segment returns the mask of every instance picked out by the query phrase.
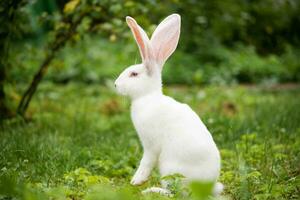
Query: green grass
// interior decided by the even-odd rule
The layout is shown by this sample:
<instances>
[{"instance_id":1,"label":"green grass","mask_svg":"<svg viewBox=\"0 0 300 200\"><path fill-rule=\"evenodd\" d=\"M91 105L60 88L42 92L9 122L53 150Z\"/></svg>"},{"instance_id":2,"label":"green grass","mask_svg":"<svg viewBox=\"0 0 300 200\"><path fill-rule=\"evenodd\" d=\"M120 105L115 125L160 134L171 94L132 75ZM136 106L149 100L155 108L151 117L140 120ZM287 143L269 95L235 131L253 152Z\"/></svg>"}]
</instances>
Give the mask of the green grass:
<instances>
[{"instance_id":1,"label":"green grass","mask_svg":"<svg viewBox=\"0 0 300 200\"><path fill-rule=\"evenodd\" d=\"M130 119L129 108L130 102L125 98L117 96L112 90L110 86L80 84L56 85L44 82L35 96L28 112L29 121L25 122L20 119L12 119L1 124L0 135L0 199L12 199L16 197L20 199L148 199L169 199L158 195L151 195L141 196L140 191L152 185L158 185L159 177L156 171L148 183L139 187L130 186L129 181L134 172L141 157L142 150ZM222 158L222 171L220 179L225 185L224 195L231 199L299 199L300 189L300 171L299 167L300 159L300 89L296 88L287 90L277 89L242 87L243 86L221 87L210 86L205 88L193 87L165 87L165 93L189 104L200 116L211 132L221 152ZM180 187L175 188L175 199L188 198L181 196ZM196 194L204 188L200 185L197 189L194 184L192 189ZM198 199L196 195L190 198Z\"/></svg>"}]
</instances>

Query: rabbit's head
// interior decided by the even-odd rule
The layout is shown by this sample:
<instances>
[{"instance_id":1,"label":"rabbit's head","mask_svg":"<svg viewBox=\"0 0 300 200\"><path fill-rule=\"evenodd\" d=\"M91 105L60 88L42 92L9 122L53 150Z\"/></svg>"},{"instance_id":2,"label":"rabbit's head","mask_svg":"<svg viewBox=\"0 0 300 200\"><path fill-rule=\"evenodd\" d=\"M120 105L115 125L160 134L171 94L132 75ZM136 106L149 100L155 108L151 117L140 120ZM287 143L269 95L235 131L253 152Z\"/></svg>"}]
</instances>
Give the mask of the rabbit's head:
<instances>
[{"instance_id":1,"label":"rabbit's head","mask_svg":"<svg viewBox=\"0 0 300 200\"><path fill-rule=\"evenodd\" d=\"M162 87L161 74L162 69L164 64L169 57L175 50L177 46L179 38L180 32L180 16L177 14L172 14L163 20L158 26L152 35L150 40L145 32L137 23L134 19L128 16L126 18L127 23L130 28L132 32L139 49L142 60L142 64L133 65L124 70L120 75L115 82L116 89L120 94L130 96L131 98L135 98L154 92L161 92Z\"/></svg>"}]
</instances>

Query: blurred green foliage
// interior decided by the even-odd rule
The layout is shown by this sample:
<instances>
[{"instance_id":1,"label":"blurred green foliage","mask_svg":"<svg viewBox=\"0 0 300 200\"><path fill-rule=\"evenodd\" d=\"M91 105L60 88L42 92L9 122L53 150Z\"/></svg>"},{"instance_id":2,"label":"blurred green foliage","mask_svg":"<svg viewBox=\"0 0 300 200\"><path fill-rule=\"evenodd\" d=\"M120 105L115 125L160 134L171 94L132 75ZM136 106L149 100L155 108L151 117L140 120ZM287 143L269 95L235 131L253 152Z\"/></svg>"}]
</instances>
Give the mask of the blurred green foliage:
<instances>
[{"instance_id":1,"label":"blurred green foliage","mask_svg":"<svg viewBox=\"0 0 300 200\"><path fill-rule=\"evenodd\" d=\"M11 43L15 37L19 36L20 31L22 28L21 12L19 12L19 8L22 7L23 1L21 0L9 0L5 1L0 1L0 25L1 23L0 30L0 122L4 118L8 117L12 114L6 100L6 93L5 89L7 68L12 65L9 56L10 51Z\"/></svg>"},{"instance_id":2,"label":"blurred green foliage","mask_svg":"<svg viewBox=\"0 0 300 200\"><path fill-rule=\"evenodd\" d=\"M164 78L165 83L180 84L204 84L261 83L298 82L300 78L300 63L298 58L300 54L300 33L298 24L300 23L300 3L296 0L275 0L256 1L241 0L237 1L229 0L200 1L190 0L186 1L168 0L163 1L147 0L140 1L124 0L100 1L92 0L48 1L28 1L27 5L22 8L23 13L27 13L23 20L24 31L22 39L15 41L14 50L10 55L15 64L9 69L9 80L14 83L27 82L35 71L38 64L43 60L47 41L51 41L58 33L63 36L71 21L84 16L67 46L63 51L59 53L58 57L51 65L53 73L46 78L56 81L65 82L70 80L90 82L102 82L106 79L114 78L127 66L140 61L136 46L124 19L126 15L131 15L150 33L154 30L156 25L167 15L176 12L182 15L182 32L178 50L166 64Z\"/></svg>"},{"instance_id":3,"label":"blurred green foliage","mask_svg":"<svg viewBox=\"0 0 300 200\"><path fill-rule=\"evenodd\" d=\"M292 82L300 80L298 56L300 56L300 52L290 47L287 52L280 56L272 54L266 57L259 56L255 51L254 47L248 47L239 45L234 50L223 47L218 48L214 52L220 61L218 64L201 62L194 56L182 51L177 51L165 65L163 73L163 82L166 84L183 84L192 85L215 84L219 85L239 83L253 83L270 84L284 82ZM97 37L86 37L75 44L68 44L53 61L45 79L60 83L66 83L70 81L79 81L87 83L103 83L116 78L126 67L140 62L140 57L138 50L134 41L121 40L114 42L110 42L104 39ZM21 48L16 48L13 58L17 67L11 68L8 75L11 82L20 83L27 83L31 78L37 67L44 57L44 52L40 50L40 47L28 43Z\"/></svg>"}]
</instances>

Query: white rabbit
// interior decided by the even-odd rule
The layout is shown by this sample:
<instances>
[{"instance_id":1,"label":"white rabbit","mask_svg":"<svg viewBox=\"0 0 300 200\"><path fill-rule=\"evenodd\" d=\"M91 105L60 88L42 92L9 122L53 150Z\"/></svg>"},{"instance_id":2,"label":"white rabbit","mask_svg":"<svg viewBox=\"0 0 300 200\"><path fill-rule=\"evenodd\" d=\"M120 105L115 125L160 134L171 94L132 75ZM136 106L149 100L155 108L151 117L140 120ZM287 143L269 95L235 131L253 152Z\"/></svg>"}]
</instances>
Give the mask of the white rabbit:
<instances>
[{"instance_id":1,"label":"white rabbit","mask_svg":"<svg viewBox=\"0 0 300 200\"><path fill-rule=\"evenodd\" d=\"M158 166L160 174L164 176L175 174L181 174L185 177L187 181L211 181L216 183L213 193L218 194L223 190L223 184L216 182L219 176L220 170L220 157L219 152L209 131L194 111L186 104L178 102L172 98L164 95L162 92L162 86L161 73L164 63L177 47L180 33L180 15L176 14L172 14L161 22L154 32L150 40L147 35L134 19L128 16L126 18L127 23L131 30L138 45L142 59L142 64L133 65L124 70L120 75L115 82L116 89L119 93L130 97L132 101L131 108L131 117L135 128L141 141L144 151L142 159L138 168L130 183L134 185L139 185L146 182L153 168ZM154 188L155 191L160 191L160 188Z\"/></svg>"}]
</instances>

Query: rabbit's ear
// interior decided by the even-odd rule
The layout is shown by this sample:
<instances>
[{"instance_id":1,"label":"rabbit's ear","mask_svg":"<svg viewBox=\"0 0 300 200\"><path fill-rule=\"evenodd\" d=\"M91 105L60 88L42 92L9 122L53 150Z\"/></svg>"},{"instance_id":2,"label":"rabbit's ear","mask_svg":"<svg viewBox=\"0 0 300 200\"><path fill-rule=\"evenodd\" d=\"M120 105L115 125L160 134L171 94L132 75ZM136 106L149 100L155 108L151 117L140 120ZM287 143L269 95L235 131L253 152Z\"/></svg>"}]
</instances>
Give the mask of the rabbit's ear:
<instances>
[{"instance_id":1,"label":"rabbit's ear","mask_svg":"<svg viewBox=\"0 0 300 200\"><path fill-rule=\"evenodd\" d=\"M176 14L172 14L163 20L158 26L154 32L151 38L150 43L153 51L153 55L157 63L162 67L165 62L169 57L175 50L177 46L180 34L180 15Z\"/></svg>"},{"instance_id":2,"label":"rabbit's ear","mask_svg":"<svg viewBox=\"0 0 300 200\"><path fill-rule=\"evenodd\" d=\"M138 45L139 49L142 59L143 64L145 65L149 73L152 71L151 61L153 56L152 57L152 53L149 39L146 33L145 32L137 23L132 17L128 16L126 17L126 21L131 30Z\"/></svg>"}]
</instances>

